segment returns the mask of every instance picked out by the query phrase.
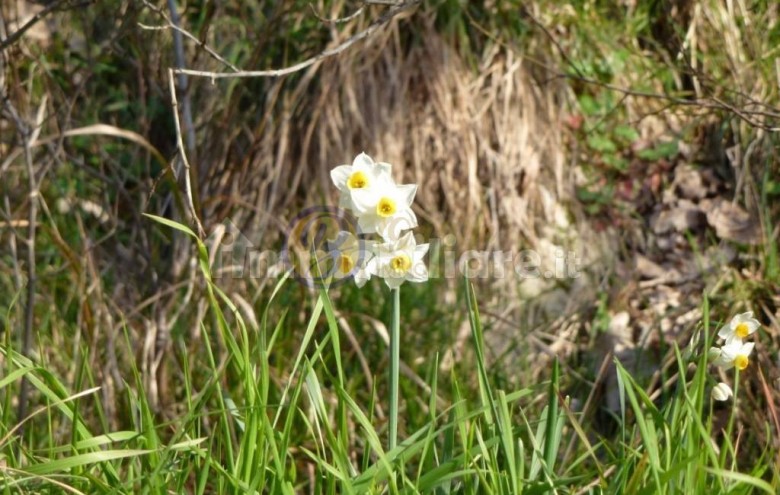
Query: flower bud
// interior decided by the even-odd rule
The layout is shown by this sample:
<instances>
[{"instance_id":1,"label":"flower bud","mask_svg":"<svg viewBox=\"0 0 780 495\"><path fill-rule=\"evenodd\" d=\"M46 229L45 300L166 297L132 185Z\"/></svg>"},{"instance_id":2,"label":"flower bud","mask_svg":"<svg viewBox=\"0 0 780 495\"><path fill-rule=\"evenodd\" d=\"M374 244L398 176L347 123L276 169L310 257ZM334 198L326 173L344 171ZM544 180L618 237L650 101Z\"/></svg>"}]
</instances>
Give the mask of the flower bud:
<instances>
[{"instance_id":1,"label":"flower bud","mask_svg":"<svg viewBox=\"0 0 780 495\"><path fill-rule=\"evenodd\" d=\"M725 401L733 396L733 392L729 385L720 381L712 390L712 398L717 401Z\"/></svg>"},{"instance_id":2,"label":"flower bud","mask_svg":"<svg viewBox=\"0 0 780 495\"><path fill-rule=\"evenodd\" d=\"M722 352L721 348L715 347L711 347L708 352L708 361L711 362L717 360L720 356Z\"/></svg>"}]
</instances>

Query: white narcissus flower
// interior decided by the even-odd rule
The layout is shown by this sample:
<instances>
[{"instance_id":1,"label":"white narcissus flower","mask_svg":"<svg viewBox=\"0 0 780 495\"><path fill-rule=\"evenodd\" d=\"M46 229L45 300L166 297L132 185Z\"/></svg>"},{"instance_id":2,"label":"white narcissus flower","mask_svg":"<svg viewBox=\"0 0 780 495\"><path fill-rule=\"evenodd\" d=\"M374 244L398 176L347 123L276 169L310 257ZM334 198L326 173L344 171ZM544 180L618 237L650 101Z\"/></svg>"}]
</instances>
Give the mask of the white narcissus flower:
<instances>
[{"instance_id":1,"label":"white narcissus flower","mask_svg":"<svg viewBox=\"0 0 780 495\"><path fill-rule=\"evenodd\" d=\"M730 386L726 383L720 382L713 388L711 393L714 400L719 401L725 401L733 396L733 392Z\"/></svg>"},{"instance_id":2,"label":"white narcissus flower","mask_svg":"<svg viewBox=\"0 0 780 495\"><path fill-rule=\"evenodd\" d=\"M359 239L349 232L344 231L340 231L335 239L328 241L329 252L330 256L333 261L333 278L340 279L353 276L358 287L362 287L370 279L371 275L367 269L367 264L373 256L372 249L374 243Z\"/></svg>"},{"instance_id":3,"label":"white narcissus flower","mask_svg":"<svg viewBox=\"0 0 780 495\"><path fill-rule=\"evenodd\" d=\"M372 158L364 153L360 153L353 161L352 165L340 165L331 170L331 179L340 192L339 207L343 208L354 209L352 198L352 192L360 190L366 191L371 189L377 184L381 177L390 178L390 173L391 165L387 163L380 163L374 162Z\"/></svg>"},{"instance_id":4,"label":"white narcissus flower","mask_svg":"<svg viewBox=\"0 0 780 495\"><path fill-rule=\"evenodd\" d=\"M417 282L424 282L428 280L428 272L423 259L429 248L428 244L417 245L412 233L408 232L395 241L378 244L374 247L375 255L369 262L367 268L374 275L382 277L391 289L398 288L404 281Z\"/></svg>"},{"instance_id":5,"label":"white narcissus flower","mask_svg":"<svg viewBox=\"0 0 780 495\"><path fill-rule=\"evenodd\" d=\"M760 323L753 316L753 312L747 312L734 316L731 320L728 325L720 329L718 336L726 340L727 345L736 341L740 342L756 331L760 327Z\"/></svg>"},{"instance_id":6,"label":"white narcissus flower","mask_svg":"<svg viewBox=\"0 0 780 495\"><path fill-rule=\"evenodd\" d=\"M755 343L743 343L740 341L734 341L725 345L719 349L720 353L716 352L717 348L710 349L710 356L714 356L713 363L714 364L724 369L728 369L735 367L740 370L744 370L749 365L749 357L754 347Z\"/></svg>"},{"instance_id":7,"label":"white narcissus flower","mask_svg":"<svg viewBox=\"0 0 780 495\"><path fill-rule=\"evenodd\" d=\"M358 218L358 225L363 233L378 233L387 241L398 240L403 231L417 226L417 219L411 207L418 185L396 185L390 175L380 175L376 184L370 188L352 190L352 200L354 208L354 213Z\"/></svg>"}]
</instances>

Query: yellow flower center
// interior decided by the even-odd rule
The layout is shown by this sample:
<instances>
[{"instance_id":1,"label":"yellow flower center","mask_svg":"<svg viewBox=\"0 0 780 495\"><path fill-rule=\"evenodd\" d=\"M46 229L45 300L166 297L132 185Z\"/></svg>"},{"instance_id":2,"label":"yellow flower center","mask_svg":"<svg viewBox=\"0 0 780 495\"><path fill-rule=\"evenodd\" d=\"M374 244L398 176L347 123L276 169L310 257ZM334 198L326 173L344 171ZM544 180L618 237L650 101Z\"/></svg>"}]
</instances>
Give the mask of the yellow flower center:
<instances>
[{"instance_id":1,"label":"yellow flower center","mask_svg":"<svg viewBox=\"0 0 780 495\"><path fill-rule=\"evenodd\" d=\"M749 363L749 360L747 356L743 355L737 355L735 359L734 360L734 364L737 369L742 370L746 369Z\"/></svg>"},{"instance_id":2,"label":"yellow flower center","mask_svg":"<svg viewBox=\"0 0 780 495\"><path fill-rule=\"evenodd\" d=\"M391 217L397 211L397 207L395 201L391 199L386 197L382 197L377 204L376 211L378 216L385 218Z\"/></svg>"},{"instance_id":3,"label":"yellow flower center","mask_svg":"<svg viewBox=\"0 0 780 495\"><path fill-rule=\"evenodd\" d=\"M354 267L354 263L351 257L341 253L339 260L339 268L342 273L347 274L351 272Z\"/></svg>"},{"instance_id":4,"label":"yellow flower center","mask_svg":"<svg viewBox=\"0 0 780 495\"><path fill-rule=\"evenodd\" d=\"M745 338L749 335L749 327L746 323L742 322L744 323L740 323L736 326L735 333L737 336L744 339Z\"/></svg>"},{"instance_id":5,"label":"yellow flower center","mask_svg":"<svg viewBox=\"0 0 780 495\"><path fill-rule=\"evenodd\" d=\"M407 255L402 253L397 255L391 259L390 263L390 267L396 275L402 275L409 271L411 267L412 263L410 257Z\"/></svg>"},{"instance_id":6,"label":"yellow flower center","mask_svg":"<svg viewBox=\"0 0 780 495\"><path fill-rule=\"evenodd\" d=\"M364 172L360 171L356 171L351 174L347 181L348 188L353 189L360 189L368 187L368 178Z\"/></svg>"}]
</instances>

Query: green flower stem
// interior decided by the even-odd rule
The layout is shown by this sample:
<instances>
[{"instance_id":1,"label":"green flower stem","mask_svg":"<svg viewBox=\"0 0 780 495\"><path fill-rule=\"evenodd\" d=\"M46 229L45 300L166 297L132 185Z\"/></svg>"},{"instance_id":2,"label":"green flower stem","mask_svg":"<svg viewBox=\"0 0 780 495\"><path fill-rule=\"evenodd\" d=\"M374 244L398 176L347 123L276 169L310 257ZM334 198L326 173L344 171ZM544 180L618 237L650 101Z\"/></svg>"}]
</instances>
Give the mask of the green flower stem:
<instances>
[{"instance_id":1,"label":"green flower stem","mask_svg":"<svg viewBox=\"0 0 780 495\"><path fill-rule=\"evenodd\" d=\"M400 287L393 290L393 313L390 340L390 371L389 369L390 394L389 433L388 445L390 450L396 447L398 434L398 415L399 397L400 331Z\"/></svg>"},{"instance_id":2,"label":"green flower stem","mask_svg":"<svg viewBox=\"0 0 780 495\"><path fill-rule=\"evenodd\" d=\"M726 470L725 462L728 449L728 443L732 437L734 423L737 415L737 407L739 386L740 372L738 368L735 368L734 387L732 401L732 409L731 413L725 434L724 442L721 454L721 467Z\"/></svg>"}]
</instances>

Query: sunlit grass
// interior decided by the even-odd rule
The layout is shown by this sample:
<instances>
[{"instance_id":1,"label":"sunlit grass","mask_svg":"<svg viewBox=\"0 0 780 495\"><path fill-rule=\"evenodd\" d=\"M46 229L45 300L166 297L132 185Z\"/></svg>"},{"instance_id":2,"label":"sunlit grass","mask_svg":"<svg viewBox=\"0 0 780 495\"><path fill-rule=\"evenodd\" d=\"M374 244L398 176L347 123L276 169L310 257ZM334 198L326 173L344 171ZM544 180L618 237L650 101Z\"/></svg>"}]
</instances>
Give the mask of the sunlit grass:
<instances>
[{"instance_id":1,"label":"sunlit grass","mask_svg":"<svg viewBox=\"0 0 780 495\"><path fill-rule=\"evenodd\" d=\"M550 381L510 391L496 388L484 358L482 328L476 295L468 282L463 287L472 333L468 349L475 365L476 382L460 368L447 377L439 376L436 354L426 382L431 394L417 398L403 387L402 405L418 401L423 417L405 422L396 448L386 450L387 423L377 417L377 406L385 400L378 390L386 389L384 368L373 367L374 387L369 395L355 390L344 370L341 330L335 316L338 306L325 289L307 292L313 305L295 357L284 371L274 367L284 317L269 317L267 309L279 304L274 298L291 281L283 277L277 282L256 334L250 332L238 309L211 280L206 249L188 228L157 217L157 220L188 234L195 241L211 309L201 325L215 329L204 342L208 363L183 362L180 387L186 391L186 412L165 422L152 413L137 369L126 392L132 428L110 432L84 419L100 412L99 387L71 391L54 372L18 354L6 341L1 349L6 368L0 383L3 392L0 481L6 492L24 492L68 490L90 493L118 490L124 492L177 490L195 493L408 493L579 493L584 489L596 493L774 493L779 481L771 468L771 450L747 463L736 463L742 448L735 437L714 430L706 348L714 333L706 316L702 324L703 338L687 360L675 349L679 378L660 405L652 399L617 361L621 401L620 435L616 440L594 437L561 388L566 373L555 363ZM10 389L24 374L45 401L24 424L12 421ZM571 463L560 464L561 445L576 444ZM210 349L221 345L225 353L218 361Z\"/></svg>"}]
</instances>

